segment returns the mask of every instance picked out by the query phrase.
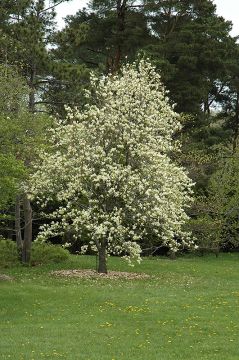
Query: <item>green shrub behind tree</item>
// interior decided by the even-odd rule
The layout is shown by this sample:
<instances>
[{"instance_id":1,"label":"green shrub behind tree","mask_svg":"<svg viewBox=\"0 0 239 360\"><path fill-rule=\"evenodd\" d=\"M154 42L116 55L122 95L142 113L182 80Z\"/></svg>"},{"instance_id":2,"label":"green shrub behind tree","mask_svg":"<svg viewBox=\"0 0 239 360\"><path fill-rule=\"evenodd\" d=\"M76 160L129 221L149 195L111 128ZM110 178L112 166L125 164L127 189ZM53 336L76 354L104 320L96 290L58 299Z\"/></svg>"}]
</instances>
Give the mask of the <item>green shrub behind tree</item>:
<instances>
[{"instance_id":1,"label":"green shrub behind tree","mask_svg":"<svg viewBox=\"0 0 239 360\"><path fill-rule=\"evenodd\" d=\"M69 258L69 254L68 250L65 249L58 245L55 245L47 243L33 243L31 256L31 260L30 261L31 265L35 265L51 263L59 263L64 261L68 259Z\"/></svg>"},{"instance_id":2,"label":"green shrub behind tree","mask_svg":"<svg viewBox=\"0 0 239 360\"><path fill-rule=\"evenodd\" d=\"M10 240L5 240L7 239L0 238L0 267L6 268L14 265L17 265L18 261L18 259L16 243Z\"/></svg>"},{"instance_id":3,"label":"green shrub behind tree","mask_svg":"<svg viewBox=\"0 0 239 360\"><path fill-rule=\"evenodd\" d=\"M33 243L32 247L32 251L30 263L32 266L51 263L60 263L67 260L69 257L69 252L65 249L58 245L54 245L46 243L43 244L39 243ZM0 238L0 267L5 268L3 267L8 267L20 264L18 257L18 255L16 243L8 239Z\"/></svg>"}]
</instances>

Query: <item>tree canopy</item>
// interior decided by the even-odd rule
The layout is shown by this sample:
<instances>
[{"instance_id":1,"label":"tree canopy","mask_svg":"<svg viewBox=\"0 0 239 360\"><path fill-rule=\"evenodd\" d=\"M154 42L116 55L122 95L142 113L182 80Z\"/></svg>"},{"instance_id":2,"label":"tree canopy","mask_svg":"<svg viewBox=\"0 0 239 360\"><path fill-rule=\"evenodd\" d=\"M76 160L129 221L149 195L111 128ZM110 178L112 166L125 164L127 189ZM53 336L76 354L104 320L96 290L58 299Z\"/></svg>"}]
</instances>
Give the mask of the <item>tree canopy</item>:
<instances>
[{"instance_id":1,"label":"tree canopy","mask_svg":"<svg viewBox=\"0 0 239 360\"><path fill-rule=\"evenodd\" d=\"M173 140L173 134L181 128L178 116L169 105L159 76L147 61L142 60L137 64L124 66L121 74L98 79L92 78L94 105L87 104L84 111L69 110L67 120L58 122L51 132L51 150L42 153L31 177L30 188L32 197L46 205L55 199L59 204L58 208L51 214L52 222L44 227L40 238L51 236L70 228L72 229L75 237L85 235L96 247L100 256L99 271L106 272L106 253L123 253L126 258L138 258L140 252L139 241L153 235L158 242L167 244L174 253L181 246L188 246L192 243L182 229L187 217L185 210L190 203L192 182L187 176L183 168L173 161L171 154L177 149L177 145Z\"/></svg>"}]
</instances>

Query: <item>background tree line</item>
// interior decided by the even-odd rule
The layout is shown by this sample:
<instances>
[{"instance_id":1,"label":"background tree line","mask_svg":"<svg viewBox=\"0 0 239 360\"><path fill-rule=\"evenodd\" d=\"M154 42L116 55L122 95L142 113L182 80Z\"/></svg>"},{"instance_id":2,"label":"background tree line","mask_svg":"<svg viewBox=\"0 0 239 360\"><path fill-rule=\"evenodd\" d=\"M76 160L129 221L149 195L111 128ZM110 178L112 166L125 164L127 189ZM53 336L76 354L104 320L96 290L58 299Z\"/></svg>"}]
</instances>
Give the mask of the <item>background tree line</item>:
<instances>
[{"instance_id":1,"label":"background tree line","mask_svg":"<svg viewBox=\"0 0 239 360\"><path fill-rule=\"evenodd\" d=\"M87 9L80 10L73 16L67 16L64 29L57 31L55 25L56 6L63 1L28 0L12 1L2 0L0 6L0 69L1 73L0 88L0 176L0 205L1 209L0 232L3 236L16 239L22 261L28 263L32 239L36 234L41 223L41 212L36 202L31 204L20 186L22 180L26 179L37 151L47 146L45 137L46 131L51 125L51 115L65 117L65 106L77 106L82 109L86 101L83 91L90 86L90 73L101 74L117 73L123 63L134 61L139 54L149 58L160 74L171 102L182 116L184 128L178 135L183 144L181 154L177 160L187 168L191 177L195 182L195 201L189 212L191 218L188 225L197 238L201 250L238 247L238 171L239 91L239 67L237 38L230 37L231 23L216 15L216 7L211 0L146 0L142 1L122 0L91 0ZM158 249L152 238L151 252ZM65 233L64 238L72 237L70 233Z\"/></svg>"}]
</instances>

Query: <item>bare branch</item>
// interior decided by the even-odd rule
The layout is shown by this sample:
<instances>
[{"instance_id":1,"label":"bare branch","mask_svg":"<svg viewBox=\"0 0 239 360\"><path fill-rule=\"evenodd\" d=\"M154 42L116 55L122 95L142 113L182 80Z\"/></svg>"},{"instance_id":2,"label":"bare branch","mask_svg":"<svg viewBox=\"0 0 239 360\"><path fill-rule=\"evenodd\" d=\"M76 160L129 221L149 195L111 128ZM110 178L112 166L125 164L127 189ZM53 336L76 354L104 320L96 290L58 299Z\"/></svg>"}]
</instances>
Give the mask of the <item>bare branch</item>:
<instances>
[{"instance_id":1,"label":"bare branch","mask_svg":"<svg viewBox=\"0 0 239 360\"><path fill-rule=\"evenodd\" d=\"M43 13L55 8L56 7L62 3L66 1L67 0L60 0L60 1L47 8L46 8L39 12L42 13Z\"/></svg>"},{"instance_id":2,"label":"bare branch","mask_svg":"<svg viewBox=\"0 0 239 360\"><path fill-rule=\"evenodd\" d=\"M104 55L105 56L106 56L108 55L103 52L99 50L96 50L89 48L86 49L89 50L89 51Z\"/></svg>"}]
</instances>

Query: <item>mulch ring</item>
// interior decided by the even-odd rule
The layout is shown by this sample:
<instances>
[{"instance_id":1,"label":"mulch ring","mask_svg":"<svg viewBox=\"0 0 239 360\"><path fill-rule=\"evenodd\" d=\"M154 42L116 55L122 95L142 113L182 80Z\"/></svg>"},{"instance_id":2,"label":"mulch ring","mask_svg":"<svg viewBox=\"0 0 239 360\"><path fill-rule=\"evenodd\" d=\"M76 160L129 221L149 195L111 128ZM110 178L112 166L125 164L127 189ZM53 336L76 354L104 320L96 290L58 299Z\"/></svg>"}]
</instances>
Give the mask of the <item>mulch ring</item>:
<instances>
[{"instance_id":1,"label":"mulch ring","mask_svg":"<svg viewBox=\"0 0 239 360\"><path fill-rule=\"evenodd\" d=\"M107 274L101 273L96 272L98 271L87 269L84 269L80 270L63 270L53 271L52 270L51 275L70 278L72 277L79 278L95 278L100 279L98 278L113 279L120 279L118 278L130 280L139 279L147 279L151 277L150 275L143 273L136 273L124 272L110 271L109 270Z\"/></svg>"},{"instance_id":2,"label":"mulch ring","mask_svg":"<svg viewBox=\"0 0 239 360\"><path fill-rule=\"evenodd\" d=\"M4 274L0 274L0 281L12 281L13 279L13 278L9 276Z\"/></svg>"}]
</instances>

